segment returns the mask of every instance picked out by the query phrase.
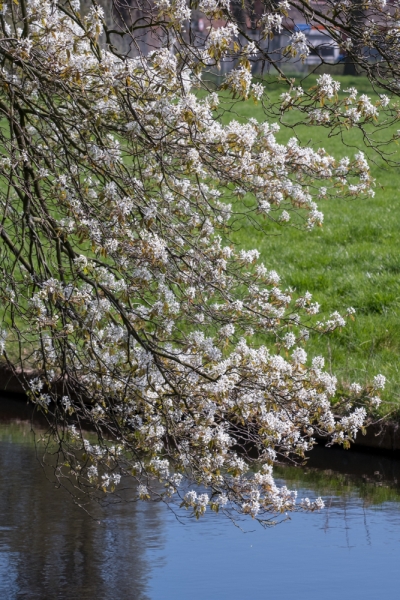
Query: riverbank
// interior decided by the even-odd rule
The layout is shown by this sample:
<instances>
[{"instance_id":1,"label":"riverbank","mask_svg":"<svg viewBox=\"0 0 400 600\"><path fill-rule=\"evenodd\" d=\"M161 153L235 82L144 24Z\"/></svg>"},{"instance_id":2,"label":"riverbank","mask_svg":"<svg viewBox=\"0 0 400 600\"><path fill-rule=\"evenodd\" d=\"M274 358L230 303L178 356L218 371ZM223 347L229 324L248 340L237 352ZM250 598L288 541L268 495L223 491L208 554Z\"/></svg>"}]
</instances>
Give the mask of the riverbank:
<instances>
[{"instance_id":1,"label":"riverbank","mask_svg":"<svg viewBox=\"0 0 400 600\"><path fill-rule=\"evenodd\" d=\"M388 420L382 420L376 423L373 423L367 426L365 436L360 431L351 447L357 450L363 450L390 455L394 457L400 457L400 423ZM10 368L4 365L0 365L0 394L26 401L26 395L23 387L20 381ZM34 376L34 371L24 373L26 377L30 378ZM323 438L318 441L323 445L325 441ZM0 410L1 408L1 397L0 399Z\"/></svg>"}]
</instances>

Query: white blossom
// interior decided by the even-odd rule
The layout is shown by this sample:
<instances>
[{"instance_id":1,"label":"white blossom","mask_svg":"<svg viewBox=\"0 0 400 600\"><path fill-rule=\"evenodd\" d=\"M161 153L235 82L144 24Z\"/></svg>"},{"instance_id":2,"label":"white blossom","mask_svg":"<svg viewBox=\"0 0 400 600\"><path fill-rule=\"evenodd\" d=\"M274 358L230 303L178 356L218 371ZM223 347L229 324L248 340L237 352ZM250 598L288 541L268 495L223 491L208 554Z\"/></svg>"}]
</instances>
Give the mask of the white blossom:
<instances>
[{"instance_id":1,"label":"white blossom","mask_svg":"<svg viewBox=\"0 0 400 600\"><path fill-rule=\"evenodd\" d=\"M140 44L133 26L127 56L110 46L104 33L108 20L102 8L94 6L82 15L79 1L65 2L65 10L50 0L26 0L27 17L3 20L0 49L4 53L0 72L4 127L1 130L1 295L9 351L20 344L22 362L37 374L23 381L32 402L44 412L55 447L68 459L60 461L58 477L75 477L82 489L111 494L123 478L133 478L138 499L170 501L174 495L198 518L207 510L231 509L261 520L267 514L296 510L296 494L274 482L272 463L280 454L303 457L313 444L312 435L317 430L346 445L365 421L365 413L350 406L336 414L337 379L325 371L323 357L309 357L303 346L314 328L321 334L345 325L345 318L353 316L353 308L316 322L315 315L321 310L308 291L299 295L277 274L278 262L267 252L262 263L251 232L242 248L231 234L242 222L255 223L260 232L289 222L307 229L323 224L319 198L370 195L374 182L365 155L358 149L354 157L337 160L324 150L304 145L293 135L286 144L278 140L279 125L273 121L268 87L253 77L251 63L270 53L265 40L280 32L291 5L284 0L260 17L259 38L244 40L229 0L199 0L208 27L191 42L193 10L186 0L159 0L142 9L148 12L140 22ZM370 98L351 89L339 98L340 85L327 73L318 77L314 90L294 86L290 81L278 104L283 123L285 110L297 110L307 122L338 130L376 119L388 105L389 96L381 96L376 106ZM280 51L282 60L306 59L309 54L308 38L297 30ZM235 100L262 101L263 118L234 116ZM208 70L232 62L232 68L223 69L220 90L209 91ZM259 451L261 468L255 474L251 459L240 454L237 448L251 442ZM299 504L310 511L323 507L320 499ZM379 391L386 379L377 374L371 387ZM0 353L6 353L6 331L0 331ZM22 4L13 3L13 14L19 14ZM354 383L349 394L361 393Z\"/></svg>"},{"instance_id":2,"label":"white blossom","mask_svg":"<svg viewBox=\"0 0 400 600\"><path fill-rule=\"evenodd\" d=\"M374 389L384 389L386 382L386 378L384 375L380 374L379 374L375 376L373 382Z\"/></svg>"}]
</instances>

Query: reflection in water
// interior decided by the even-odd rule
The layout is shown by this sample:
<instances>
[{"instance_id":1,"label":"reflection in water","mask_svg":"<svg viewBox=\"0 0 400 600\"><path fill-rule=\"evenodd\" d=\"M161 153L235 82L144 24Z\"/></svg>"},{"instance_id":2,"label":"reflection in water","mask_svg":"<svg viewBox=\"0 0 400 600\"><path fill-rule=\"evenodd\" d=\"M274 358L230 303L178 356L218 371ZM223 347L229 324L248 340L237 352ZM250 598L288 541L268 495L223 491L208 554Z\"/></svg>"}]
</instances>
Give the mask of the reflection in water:
<instances>
[{"instance_id":1,"label":"reflection in water","mask_svg":"<svg viewBox=\"0 0 400 600\"><path fill-rule=\"evenodd\" d=\"M2 476L0 482L0 580L4 598L22 597L31 598L148 598L145 592L149 570L143 550L144 545L151 543L152 536L159 536L161 527L158 507L153 504L136 505L123 503L102 510L94 504L90 507L91 517L73 503L65 490L56 490L36 460L32 444L16 442L18 428L14 426L13 441L0 441L0 468ZM20 425L20 436L27 442L26 429ZM131 589L134 582L134 597Z\"/></svg>"},{"instance_id":2,"label":"reflection in water","mask_svg":"<svg viewBox=\"0 0 400 600\"><path fill-rule=\"evenodd\" d=\"M340 447L325 448L317 445L312 451L305 467L279 467L275 468L275 475L280 475L289 484L295 487L306 486L312 488L314 494L321 495L337 495L344 499L347 495L352 496L356 495L364 500L365 505L376 505L385 502L400 502L400 460L394 460L382 455L372 455L355 451L343 451Z\"/></svg>"},{"instance_id":3,"label":"reflection in water","mask_svg":"<svg viewBox=\"0 0 400 600\"><path fill-rule=\"evenodd\" d=\"M365 600L398 596L398 553L400 549L399 461L334 450L317 450L306 470L286 468L278 472L283 482L300 490L299 495L312 497L323 494L327 508L319 514L298 514L275 528L264 530L247 520L242 525L245 533L220 516L209 514L198 522L188 519L184 511L181 524L164 505L121 503L102 508L94 504L90 506L91 517L72 502L65 490L55 490L37 461L27 416L18 404L18 422L13 403L3 403L0 428L0 598L8 600L30 599L161 600L189 600L211 599L246 600L250 598L274 600L301 600L361 598Z\"/></svg>"}]
</instances>

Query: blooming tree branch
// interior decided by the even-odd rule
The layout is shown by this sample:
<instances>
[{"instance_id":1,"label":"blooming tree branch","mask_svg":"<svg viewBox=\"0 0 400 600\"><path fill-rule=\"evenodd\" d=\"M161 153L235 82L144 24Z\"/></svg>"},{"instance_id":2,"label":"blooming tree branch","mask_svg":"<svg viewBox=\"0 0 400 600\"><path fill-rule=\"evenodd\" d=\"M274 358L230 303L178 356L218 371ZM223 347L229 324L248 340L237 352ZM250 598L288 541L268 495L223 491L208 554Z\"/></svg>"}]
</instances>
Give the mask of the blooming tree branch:
<instances>
[{"instance_id":1,"label":"blooming tree branch","mask_svg":"<svg viewBox=\"0 0 400 600\"><path fill-rule=\"evenodd\" d=\"M59 479L73 475L80 488L111 491L127 476L136 480L139 499L168 499L176 495L198 517L207 510L234 510L257 518L295 508L295 494L274 484L271 465L280 456L303 458L319 435L329 435L333 441L347 445L365 421L365 408L338 403L334 412L330 400L336 395L336 379L325 371L321 356L309 361L303 346L312 328L324 333L344 325L346 316L335 312L327 321L314 321L319 309L310 294L296 298L260 260L258 251L239 249L228 240L234 218L258 219L260 214L283 224L296 217L309 230L323 221L316 202L321 195L359 196L372 194L373 181L363 153L337 161L324 150L303 147L294 136L285 146L277 142L277 124L251 119L243 124L233 119L225 126L218 115L220 96L214 92L200 93L202 72L232 53L239 61L221 85L226 94L266 103L263 84L253 82L249 61L261 47L245 43L227 2L202 1L198 6L210 19L225 18L225 26L210 29L203 44L192 43L184 29L191 17L191 7L184 1L158 1L144 7L128 24L121 5L115 4L120 29L109 29L102 8L95 2L84 17L78 1L23 0L1 3L0 72L0 228L2 325L0 352L15 365L36 367L38 377L25 381L32 401L47 414L60 457L56 472ZM281 99L279 114L295 107L313 123L356 127L378 116L378 107L352 89L344 101L338 97L339 84L323 74L310 94L292 86ZM280 26L288 4L281 1L278 13L268 13L261 18L264 39ZM121 35L129 36L133 50L124 56L112 40ZM304 40L296 33L288 50L291 54L308 52ZM145 31L158 39L154 48L141 49L138 39ZM300 504L305 509L321 508L321 500ZM248 448L256 452L257 472L253 471ZM379 375L372 387L382 389L385 379ZM254 342L254 331L266 341L262 346ZM354 386L351 394L357 399L365 392ZM195 484L207 488L204 493L189 488Z\"/></svg>"}]
</instances>

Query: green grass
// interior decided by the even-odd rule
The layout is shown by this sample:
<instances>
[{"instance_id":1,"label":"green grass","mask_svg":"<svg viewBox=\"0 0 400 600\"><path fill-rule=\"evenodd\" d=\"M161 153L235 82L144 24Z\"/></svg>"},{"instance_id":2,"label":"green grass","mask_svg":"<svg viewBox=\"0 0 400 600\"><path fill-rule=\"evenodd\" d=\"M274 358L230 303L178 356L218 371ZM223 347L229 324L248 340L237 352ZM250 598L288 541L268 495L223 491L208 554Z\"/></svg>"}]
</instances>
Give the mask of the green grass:
<instances>
[{"instance_id":1,"label":"green grass","mask_svg":"<svg viewBox=\"0 0 400 600\"><path fill-rule=\"evenodd\" d=\"M323 354L329 367L342 382L356 381L363 383L370 382L374 374L383 373L389 380L383 398L389 402L400 403L399 385L400 381L400 264L399 247L400 215L399 193L400 187L400 170L389 166L380 157L370 151L371 171L377 182L375 198L361 199L338 199L318 203L325 214L324 227L308 232L291 227L267 226L266 234L249 227L242 228L235 235L235 241L247 248L257 248L261 253L261 258L268 267L277 270L286 285L294 288L300 295L308 290L320 304L324 315L353 306L358 313L355 322L349 322L346 328L329 336L313 336L307 348L312 355ZM295 131L301 142L311 144L314 148L323 147L335 157L352 156L359 149L364 150L361 137L355 129L347 132L343 141L339 136L328 138L328 130L321 128L298 126ZM250 101L237 104L235 110L242 120L250 117L265 118L261 109ZM342 90L354 84L362 93L373 93L365 78L342 78ZM282 128L277 137L283 143L295 134L291 128ZM270 91L272 100L277 100L279 93L276 86ZM391 138L391 130L381 133L381 138ZM288 122L296 122L296 114L289 113Z\"/></svg>"},{"instance_id":2,"label":"green grass","mask_svg":"<svg viewBox=\"0 0 400 600\"><path fill-rule=\"evenodd\" d=\"M349 321L347 327L329 336L313 336L307 347L311 355L322 354L325 358L329 369L336 374L341 382L357 381L365 384L377 373L383 373L389 380L384 396L386 401L396 406L400 405L400 260L399 256L400 206L398 198L400 186L400 171L386 165L382 159L370 152L373 176L377 179L376 196L372 199L340 199L319 203L325 214L324 226L311 232L289 227L280 227L266 221L267 233L243 226L234 236L235 241L244 248L258 248L265 264L279 272L285 285L293 287L300 295L308 290L321 305L323 317L334 310L343 310L352 305L358 313L355 322ZM283 127L277 137L283 143L296 134L302 143L324 148L336 157L351 156L359 149L364 149L361 137L355 128L346 133L344 141L338 136L328 138L328 131L323 128L298 126L295 130ZM234 116L243 121L251 117L266 119L260 106L249 101L235 103L233 112L226 112L222 119L226 122ZM362 93L373 94L367 79L338 77L344 89L353 85ZM277 101L280 93L286 88L276 83L266 87L272 101ZM294 111L287 115L289 125L298 119ZM305 89L314 84L315 78L310 78L302 85ZM381 135L390 138L390 131Z\"/></svg>"}]
</instances>

